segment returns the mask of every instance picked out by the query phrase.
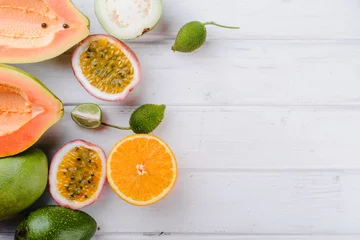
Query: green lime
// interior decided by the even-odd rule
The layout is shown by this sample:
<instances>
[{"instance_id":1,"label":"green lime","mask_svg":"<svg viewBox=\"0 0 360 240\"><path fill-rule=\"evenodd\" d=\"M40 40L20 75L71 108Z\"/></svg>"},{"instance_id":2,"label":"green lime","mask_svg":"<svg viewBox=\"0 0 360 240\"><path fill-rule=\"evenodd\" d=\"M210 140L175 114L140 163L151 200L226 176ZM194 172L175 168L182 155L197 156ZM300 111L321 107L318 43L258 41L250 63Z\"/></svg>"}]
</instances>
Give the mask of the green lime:
<instances>
[{"instance_id":1,"label":"green lime","mask_svg":"<svg viewBox=\"0 0 360 240\"><path fill-rule=\"evenodd\" d=\"M80 126L84 128L93 129L98 128L102 123L102 113L101 109L98 105L90 103L85 103L79 105L75 107L71 113L71 116L74 121Z\"/></svg>"}]
</instances>

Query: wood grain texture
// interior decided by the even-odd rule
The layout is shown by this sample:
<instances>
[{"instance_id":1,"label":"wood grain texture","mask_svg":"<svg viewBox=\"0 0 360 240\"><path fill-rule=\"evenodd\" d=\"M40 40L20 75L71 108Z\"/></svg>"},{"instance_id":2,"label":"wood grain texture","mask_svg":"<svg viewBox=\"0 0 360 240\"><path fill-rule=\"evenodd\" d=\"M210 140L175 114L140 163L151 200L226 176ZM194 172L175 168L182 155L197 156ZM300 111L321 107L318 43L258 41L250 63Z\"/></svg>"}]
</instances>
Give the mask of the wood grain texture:
<instances>
[{"instance_id":1,"label":"wood grain texture","mask_svg":"<svg viewBox=\"0 0 360 240\"><path fill-rule=\"evenodd\" d=\"M335 171L210 171L199 171L180 169L177 183L171 194L156 204L145 207L136 207L124 202L107 186L98 201L84 210L96 218L100 230L97 234L152 233L158 233L165 232L169 233L246 234L277 235L288 234L360 234L360 210L358 206L360 199L359 190L360 172L339 170ZM11 223L6 223L0 226L0 232L13 233L17 218ZM42 203L54 204L46 193L42 199Z\"/></svg>"},{"instance_id":2,"label":"wood grain texture","mask_svg":"<svg viewBox=\"0 0 360 240\"><path fill-rule=\"evenodd\" d=\"M321 107L252 106L234 107L192 107L167 107L165 120L154 133L168 142L177 156L180 168L205 170L211 170L252 169L360 169L360 149L357 145L360 141L360 112L358 108L350 107L329 106ZM106 127L96 130L87 130L76 125L69 115L74 106L67 106L63 119L46 133L38 145L46 151L51 157L60 146L74 139L82 138L99 145L108 153L113 145L122 138L132 133L131 131L121 131ZM130 114L136 107L108 106L102 106L104 113L104 122L127 126Z\"/></svg>"},{"instance_id":3,"label":"wood grain texture","mask_svg":"<svg viewBox=\"0 0 360 240\"><path fill-rule=\"evenodd\" d=\"M120 104L129 105L148 103L164 103L170 105L187 105L192 106L207 105L276 105L287 104L294 105L305 104L310 105L333 104L354 104L359 105L360 99L360 41L250 41L231 40L227 41L209 41L201 51L186 55L170 51L171 41L162 41L158 43L131 43L130 45L138 55L142 68L142 79L137 88ZM86 102L92 102L103 103L87 93L78 82L71 71L70 54L66 54L57 58L42 63L18 66L39 78L67 104Z\"/></svg>"},{"instance_id":4,"label":"wood grain texture","mask_svg":"<svg viewBox=\"0 0 360 240\"><path fill-rule=\"evenodd\" d=\"M358 0L259 0L255 1L249 0L195 0L184 0L180 1L174 0L163 0L164 9L162 19L155 29L136 41L144 41L155 42L165 39L174 39L181 26L187 22L195 20L202 21L216 21L223 24L233 25L237 25L241 27L241 31L236 31L209 26L209 39L320 39L360 39L360 30L357 23L360 22L359 10L360 6ZM89 17L91 21L91 31L94 33L100 33L104 32L97 20L95 16L93 5L87 0L74 0L75 5Z\"/></svg>"},{"instance_id":5,"label":"wood grain texture","mask_svg":"<svg viewBox=\"0 0 360 240\"><path fill-rule=\"evenodd\" d=\"M96 235L92 240L184 240L182 239L191 240L358 240L360 237L359 235L339 235L335 236L325 235L312 236L306 235L297 235L293 236L285 235L278 235L268 236L260 235L262 236L246 235L231 235L221 234L211 235L207 234L205 235L191 234L187 234L149 233L145 233L143 234L122 234L120 235L116 234ZM13 234L3 234L0 238L0 240L6 240L13 239Z\"/></svg>"},{"instance_id":6,"label":"wood grain texture","mask_svg":"<svg viewBox=\"0 0 360 240\"><path fill-rule=\"evenodd\" d=\"M232 235L225 235L221 234L213 235L193 235L189 234L185 235L180 235L174 234L166 235L159 233L159 235L152 235L148 236L145 232L145 236L143 235L110 235L96 236L94 240L150 240L154 239L159 240L184 240L182 239L191 240L358 240L360 237L359 235L355 235L351 236L345 235L332 236L328 235L310 236L295 235L295 236L278 235L270 236L256 236Z\"/></svg>"}]
</instances>

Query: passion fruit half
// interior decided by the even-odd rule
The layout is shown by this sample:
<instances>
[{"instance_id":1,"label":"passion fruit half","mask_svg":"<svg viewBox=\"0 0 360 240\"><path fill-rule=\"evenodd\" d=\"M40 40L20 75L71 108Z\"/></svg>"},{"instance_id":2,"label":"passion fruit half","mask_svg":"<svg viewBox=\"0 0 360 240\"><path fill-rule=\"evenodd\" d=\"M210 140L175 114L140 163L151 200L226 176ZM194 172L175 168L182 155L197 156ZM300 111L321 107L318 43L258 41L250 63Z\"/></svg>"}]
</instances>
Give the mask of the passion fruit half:
<instances>
[{"instance_id":1,"label":"passion fruit half","mask_svg":"<svg viewBox=\"0 0 360 240\"><path fill-rule=\"evenodd\" d=\"M72 66L74 74L81 84L90 94L99 99L106 101L119 101L124 99L128 94L137 84L140 80L140 65L138 59L133 51L126 45L117 39L107 35L98 34L89 36L80 43L75 50L72 57Z\"/></svg>"},{"instance_id":2,"label":"passion fruit half","mask_svg":"<svg viewBox=\"0 0 360 240\"><path fill-rule=\"evenodd\" d=\"M55 155L50 165L49 180L50 192L55 202L56 202L61 206L76 210L82 208L95 202L101 194L106 178L106 157L104 151L98 146L82 140L74 140L63 146Z\"/></svg>"}]
</instances>

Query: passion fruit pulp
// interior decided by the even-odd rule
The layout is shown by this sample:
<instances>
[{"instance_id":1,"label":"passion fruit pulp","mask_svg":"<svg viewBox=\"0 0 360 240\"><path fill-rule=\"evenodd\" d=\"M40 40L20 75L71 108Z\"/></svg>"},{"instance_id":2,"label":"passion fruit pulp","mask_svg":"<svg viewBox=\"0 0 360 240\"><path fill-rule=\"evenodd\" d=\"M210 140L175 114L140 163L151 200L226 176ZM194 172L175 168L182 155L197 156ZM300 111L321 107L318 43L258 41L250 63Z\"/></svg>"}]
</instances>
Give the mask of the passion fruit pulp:
<instances>
[{"instance_id":1,"label":"passion fruit pulp","mask_svg":"<svg viewBox=\"0 0 360 240\"><path fill-rule=\"evenodd\" d=\"M72 59L72 65L75 76L87 91L95 97L107 101L116 101L123 100L136 85L140 79L140 69L139 62L135 54L122 42L108 35L91 35L82 42L79 45L74 51Z\"/></svg>"},{"instance_id":2,"label":"passion fruit pulp","mask_svg":"<svg viewBox=\"0 0 360 240\"><path fill-rule=\"evenodd\" d=\"M121 92L130 84L134 77L134 69L125 55L118 46L109 42L107 38L104 38L91 42L87 50L80 55L81 68L83 73L87 78L91 85L99 89L103 92L113 94L117 94Z\"/></svg>"},{"instance_id":3,"label":"passion fruit pulp","mask_svg":"<svg viewBox=\"0 0 360 240\"><path fill-rule=\"evenodd\" d=\"M73 209L79 209L95 202L100 195L105 182L106 174L105 166L106 162L105 154L101 148L97 146L82 140L75 140L62 147L56 154L51 162L49 179L50 187L50 192L55 201L62 206Z\"/></svg>"}]
</instances>

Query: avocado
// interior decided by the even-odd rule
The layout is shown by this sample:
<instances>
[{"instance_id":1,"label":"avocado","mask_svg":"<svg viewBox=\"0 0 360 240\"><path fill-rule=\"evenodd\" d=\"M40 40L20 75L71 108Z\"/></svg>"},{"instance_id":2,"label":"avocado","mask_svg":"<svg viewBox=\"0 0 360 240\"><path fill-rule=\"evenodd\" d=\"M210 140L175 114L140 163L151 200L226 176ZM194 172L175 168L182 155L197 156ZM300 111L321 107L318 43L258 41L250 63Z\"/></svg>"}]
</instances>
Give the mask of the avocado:
<instances>
[{"instance_id":1,"label":"avocado","mask_svg":"<svg viewBox=\"0 0 360 240\"><path fill-rule=\"evenodd\" d=\"M29 216L22 220L16 229L15 240L90 240L95 233L97 228L97 223L91 216L84 212L80 211L76 211L58 206L44 206L29 214Z\"/></svg>"}]
</instances>

